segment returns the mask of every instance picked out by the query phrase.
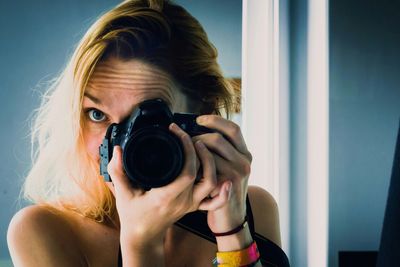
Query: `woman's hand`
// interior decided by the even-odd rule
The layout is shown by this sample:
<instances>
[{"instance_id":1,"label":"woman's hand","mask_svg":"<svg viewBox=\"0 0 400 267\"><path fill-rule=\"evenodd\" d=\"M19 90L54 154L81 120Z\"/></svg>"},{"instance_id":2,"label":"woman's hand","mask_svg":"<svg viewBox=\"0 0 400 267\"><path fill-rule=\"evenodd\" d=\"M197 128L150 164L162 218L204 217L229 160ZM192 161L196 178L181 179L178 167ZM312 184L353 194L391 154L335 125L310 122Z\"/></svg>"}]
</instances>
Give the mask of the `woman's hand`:
<instances>
[{"instance_id":1,"label":"woman's hand","mask_svg":"<svg viewBox=\"0 0 400 267\"><path fill-rule=\"evenodd\" d=\"M185 161L181 174L171 183L163 187L158 188L154 188L148 191L132 187L129 180L123 170L122 159L122 151L119 146L115 146L112 160L108 166L108 170L113 180L115 190L116 204L120 220L121 228L121 246L125 261L124 251L129 254L132 250L141 253L151 250L158 249L162 249L163 239L168 228L174 223L187 213L191 212L208 205L214 205L218 206L218 204L207 198L217 185L215 163L212 155L201 141L193 143L189 135L182 130L175 124L170 124L170 130L180 138L184 147ZM194 183L201 163L203 171L203 176L199 183Z\"/></svg>"},{"instance_id":2,"label":"woman's hand","mask_svg":"<svg viewBox=\"0 0 400 267\"><path fill-rule=\"evenodd\" d=\"M230 231L242 223L246 215L246 197L252 157L247 148L239 126L232 122L216 115L204 115L198 117L197 122L199 124L217 131L216 133L211 133L205 134L192 138L194 142L201 140L213 154L216 164L218 185L217 189L212 192L211 197L219 199L219 203L226 203L218 206L208 206L208 224L211 230L218 233Z\"/></svg>"}]
</instances>

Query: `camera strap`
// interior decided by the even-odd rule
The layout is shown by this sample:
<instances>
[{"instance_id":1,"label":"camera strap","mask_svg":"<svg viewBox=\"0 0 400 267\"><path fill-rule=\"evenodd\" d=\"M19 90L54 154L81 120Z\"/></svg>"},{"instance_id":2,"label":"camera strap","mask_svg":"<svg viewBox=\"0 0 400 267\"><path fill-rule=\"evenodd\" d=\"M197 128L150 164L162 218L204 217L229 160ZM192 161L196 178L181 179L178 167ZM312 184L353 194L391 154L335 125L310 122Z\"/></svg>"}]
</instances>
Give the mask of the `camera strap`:
<instances>
[{"instance_id":1,"label":"camera strap","mask_svg":"<svg viewBox=\"0 0 400 267\"><path fill-rule=\"evenodd\" d=\"M278 266L281 267L290 267L289 262L287 257L285 253L281 248L271 241L263 236L255 232L254 222L253 215L250 204L248 196L246 200L247 210L248 224L254 241L256 241L261 258L260 259L263 266L274 267ZM174 224L201 237L211 242L216 243L216 240L212 232L209 228L207 224L207 213L202 211L196 211L186 215Z\"/></svg>"}]
</instances>

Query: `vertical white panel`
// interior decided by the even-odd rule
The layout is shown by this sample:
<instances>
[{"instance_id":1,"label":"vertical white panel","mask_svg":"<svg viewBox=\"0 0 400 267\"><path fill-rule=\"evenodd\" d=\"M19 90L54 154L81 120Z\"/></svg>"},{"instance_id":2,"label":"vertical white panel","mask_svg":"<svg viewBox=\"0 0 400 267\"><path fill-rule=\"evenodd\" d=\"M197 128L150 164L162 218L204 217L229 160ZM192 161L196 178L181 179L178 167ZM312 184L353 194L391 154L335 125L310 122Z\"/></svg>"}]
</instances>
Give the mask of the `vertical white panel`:
<instances>
[{"instance_id":1,"label":"vertical white panel","mask_svg":"<svg viewBox=\"0 0 400 267\"><path fill-rule=\"evenodd\" d=\"M273 169L274 185L274 190L279 203L280 195L280 155L281 153L280 148L280 144L281 120L280 115L281 97L280 92L281 92L279 75L280 77L279 67L280 63L279 42L279 1L275 0L276 1L272 1L272 7L273 27L272 31L273 36L272 40L273 66L273 106L274 110L273 115L274 115L273 122L274 149L273 153L274 163Z\"/></svg>"},{"instance_id":2,"label":"vertical white panel","mask_svg":"<svg viewBox=\"0 0 400 267\"><path fill-rule=\"evenodd\" d=\"M276 168L279 170L277 175L279 184L279 201L278 199L279 207L282 247L290 259L290 248L289 244L290 238L290 204L289 191L290 193L289 178L289 145L290 141L289 128L289 78L289 19L288 0L274 1L274 31L275 35L274 39L276 70L275 78L278 82L274 86L276 93L279 97L277 111L278 115L276 119L278 130L277 134L279 141L279 152L276 156L278 160L278 165Z\"/></svg>"},{"instance_id":3,"label":"vertical white panel","mask_svg":"<svg viewBox=\"0 0 400 267\"><path fill-rule=\"evenodd\" d=\"M287 79L289 75L285 71L285 77L281 76L279 71L281 59L279 50L280 44L280 37L279 0L265 0L261 1L249 0L243 0L242 74L242 127L248 147L253 155L252 173L249 183L262 187L271 193L279 204L283 250L288 251L289 245L289 174L288 149L289 137L288 132L289 118L288 103L289 99ZM280 81L285 78L284 88L281 88Z\"/></svg>"},{"instance_id":4,"label":"vertical white panel","mask_svg":"<svg viewBox=\"0 0 400 267\"><path fill-rule=\"evenodd\" d=\"M274 152L276 148L274 126L275 113L274 92L273 23L273 5L271 0L261 1L248 1L244 0L243 4L242 75L242 109L243 115L242 120L243 130L248 147L253 156L252 172L251 179L249 183L261 186L268 191L276 198L277 195L275 183L275 163Z\"/></svg>"},{"instance_id":5,"label":"vertical white panel","mask_svg":"<svg viewBox=\"0 0 400 267\"><path fill-rule=\"evenodd\" d=\"M308 198L307 202L308 208L308 266L313 267L318 267L327 266L328 238L328 182L329 173L328 169L329 141L329 103L328 68L328 0L309 0L308 13L308 74L307 81L308 85L307 108L308 127L307 132L307 143L308 157L307 162L308 182Z\"/></svg>"}]
</instances>

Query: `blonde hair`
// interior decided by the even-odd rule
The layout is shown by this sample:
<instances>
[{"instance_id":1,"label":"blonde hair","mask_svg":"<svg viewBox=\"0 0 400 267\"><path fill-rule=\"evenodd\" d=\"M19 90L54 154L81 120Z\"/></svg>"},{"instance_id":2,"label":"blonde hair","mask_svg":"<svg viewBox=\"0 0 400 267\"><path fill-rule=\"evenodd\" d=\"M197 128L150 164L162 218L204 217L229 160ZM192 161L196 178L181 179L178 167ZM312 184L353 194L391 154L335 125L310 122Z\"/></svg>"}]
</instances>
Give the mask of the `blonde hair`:
<instances>
[{"instance_id":1,"label":"blonde hair","mask_svg":"<svg viewBox=\"0 0 400 267\"><path fill-rule=\"evenodd\" d=\"M92 161L86 150L83 138L82 101L85 88L97 64L111 57L116 57L123 60L138 58L169 73L181 90L201 114L223 113L229 116L236 104L232 86L223 76L217 61L217 51L208 39L200 23L183 8L168 1L158 0L133 0L125 1L100 17L89 29L82 39L64 71L43 97L32 131L32 141L34 152L33 166L26 179L23 190L25 197L36 203L63 209L73 210L84 216L100 221L112 217L115 210L115 199L99 174L99 163Z\"/></svg>"}]
</instances>

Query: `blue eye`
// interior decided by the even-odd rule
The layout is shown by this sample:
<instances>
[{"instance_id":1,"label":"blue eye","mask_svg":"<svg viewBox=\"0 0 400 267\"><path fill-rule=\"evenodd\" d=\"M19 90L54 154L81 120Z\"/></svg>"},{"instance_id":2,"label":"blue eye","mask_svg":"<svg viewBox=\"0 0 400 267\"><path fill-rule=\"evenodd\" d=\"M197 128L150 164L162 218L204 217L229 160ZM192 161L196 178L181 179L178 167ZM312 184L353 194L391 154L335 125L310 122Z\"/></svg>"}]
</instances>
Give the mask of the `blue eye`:
<instances>
[{"instance_id":1,"label":"blue eye","mask_svg":"<svg viewBox=\"0 0 400 267\"><path fill-rule=\"evenodd\" d=\"M92 109L88 111L88 113L90 120L94 121L95 122L101 122L105 120L105 118L106 118L104 113L96 109Z\"/></svg>"}]
</instances>

